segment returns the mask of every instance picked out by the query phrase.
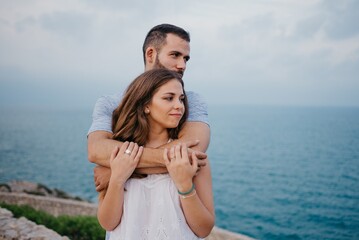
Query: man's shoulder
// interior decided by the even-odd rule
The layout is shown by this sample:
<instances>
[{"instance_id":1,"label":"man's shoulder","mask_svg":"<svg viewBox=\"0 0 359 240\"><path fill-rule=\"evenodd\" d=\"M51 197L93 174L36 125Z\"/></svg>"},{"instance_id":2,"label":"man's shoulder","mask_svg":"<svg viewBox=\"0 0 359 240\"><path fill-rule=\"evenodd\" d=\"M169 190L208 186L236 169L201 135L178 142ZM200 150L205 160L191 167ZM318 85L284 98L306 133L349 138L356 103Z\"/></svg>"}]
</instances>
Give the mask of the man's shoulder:
<instances>
[{"instance_id":1,"label":"man's shoulder","mask_svg":"<svg viewBox=\"0 0 359 240\"><path fill-rule=\"evenodd\" d=\"M186 95L189 103L196 102L201 102L205 103L206 102L202 96L198 93L193 91L186 91Z\"/></svg>"},{"instance_id":2,"label":"man's shoulder","mask_svg":"<svg viewBox=\"0 0 359 240\"><path fill-rule=\"evenodd\" d=\"M197 92L191 91L186 91L186 95L188 100L189 114L188 118L187 120L191 122L203 122L209 125L208 115L207 104L203 97L199 94Z\"/></svg>"},{"instance_id":3,"label":"man's shoulder","mask_svg":"<svg viewBox=\"0 0 359 240\"><path fill-rule=\"evenodd\" d=\"M110 101L117 101L121 100L122 96L122 94L120 93L117 93L113 94L109 94L100 96L99 99Z\"/></svg>"},{"instance_id":4,"label":"man's shoulder","mask_svg":"<svg viewBox=\"0 0 359 240\"><path fill-rule=\"evenodd\" d=\"M117 93L115 94L107 95L103 95L98 98L97 100L97 104L100 105L110 105L108 106L118 105L122 98L122 94L121 93Z\"/></svg>"},{"instance_id":5,"label":"man's shoulder","mask_svg":"<svg viewBox=\"0 0 359 240\"><path fill-rule=\"evenodd\" d=\"M188 99L191 98L199 98L200 96L201 95L196 92L192 91L187 91L186 89L186 95Z\"/></svg>"}]
</instances>

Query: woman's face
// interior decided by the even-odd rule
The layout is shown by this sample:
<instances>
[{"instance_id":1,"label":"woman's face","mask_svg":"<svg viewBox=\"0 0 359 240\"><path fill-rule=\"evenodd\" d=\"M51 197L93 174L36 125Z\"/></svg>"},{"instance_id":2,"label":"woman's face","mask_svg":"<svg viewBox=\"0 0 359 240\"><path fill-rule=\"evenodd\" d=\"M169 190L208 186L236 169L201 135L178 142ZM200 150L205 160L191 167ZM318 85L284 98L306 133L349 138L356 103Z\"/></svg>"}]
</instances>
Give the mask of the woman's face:
<instances>
[{"instance_id":1,"label":"woman's face","mask_svg":"<svg viewBox=\"0 0 359 240\"><path fill-rule=\"evenodd\" d=\"M153 130L157 129L159 131L169 128L174 128L178 126L179 122L183 115L185 111L184 102L184 94L182 86L180 82L176 79L172 79L165 84L161 86L153 96L150 103L146 106L145 111L148 117L150 125Z\"/></svg>"}]
</instances>

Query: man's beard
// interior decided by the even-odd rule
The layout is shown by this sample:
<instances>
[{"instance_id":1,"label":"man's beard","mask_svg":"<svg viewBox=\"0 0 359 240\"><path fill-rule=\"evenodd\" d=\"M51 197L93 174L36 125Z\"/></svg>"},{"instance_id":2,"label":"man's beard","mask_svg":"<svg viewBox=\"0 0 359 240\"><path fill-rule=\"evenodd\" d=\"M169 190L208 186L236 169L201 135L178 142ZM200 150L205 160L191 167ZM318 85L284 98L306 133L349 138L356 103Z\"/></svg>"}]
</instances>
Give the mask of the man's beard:
<instances>
[{"instance_id":1,"label":"man's beard","mask_svg":"<svg viewBox=\"0 0 359 240\"><path fill-rule=\"evenodd\" d=\"M172 69L168 69L161 64L157 56L156 55L155 66L154 64L154 69L165 69L170 70ZM172 70L173 71L174 71L180 74L181 76L182 77L183 77L183 73L185 73L181 70L176 70L178 71Z\"/></svg>"}]
</instances>

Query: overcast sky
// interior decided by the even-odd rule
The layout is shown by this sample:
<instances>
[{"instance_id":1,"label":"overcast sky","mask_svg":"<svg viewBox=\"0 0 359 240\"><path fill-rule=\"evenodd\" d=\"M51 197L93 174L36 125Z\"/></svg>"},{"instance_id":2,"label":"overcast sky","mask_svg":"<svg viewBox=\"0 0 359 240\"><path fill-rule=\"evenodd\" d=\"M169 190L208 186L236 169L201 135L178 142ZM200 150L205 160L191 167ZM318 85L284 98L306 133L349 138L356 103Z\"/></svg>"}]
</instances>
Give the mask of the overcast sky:
<instances>
[{"instance_id":1,"label":"overcast sky","mask_svg":"<svg viewBox=\"0 0 359 240\"><path fill-rule=\"evenodd\" d=\"M183 27L191 33L191 58L184 77L186 88L201 93L209 104L249 104L329 106L359 106L359 1L351 0L334 1L310 0L293 1L287 0L259 1L251 0L241 1L215 0L197 1L174 1L156 0L152 1L86 0L55 1L51 0L0 0L0 95L1 105L36 105L92 107L99 96L122 91L130 81L144 70L141 48L144 38L150 28L161 23L170 23Z\"/></svg>"}]
</instances>

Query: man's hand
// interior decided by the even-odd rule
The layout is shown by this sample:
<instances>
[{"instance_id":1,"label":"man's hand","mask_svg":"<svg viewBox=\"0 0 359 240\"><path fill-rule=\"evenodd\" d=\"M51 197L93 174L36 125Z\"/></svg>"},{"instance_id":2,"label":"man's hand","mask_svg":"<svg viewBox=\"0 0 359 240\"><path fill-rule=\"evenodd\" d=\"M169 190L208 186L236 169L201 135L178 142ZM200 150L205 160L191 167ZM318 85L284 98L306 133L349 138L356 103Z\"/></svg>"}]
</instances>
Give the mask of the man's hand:
<instances>
[{"instance_id":1,"label":"man's hand","mask_svg":"<svg viewBox=\"0 0 359 240\"><path fill-rule=\"evenodd\" d=\"M199 172L200 168L206 166L207 154L202 152L193 150L190 148L188 148L188 156L191 164L192 164L193 158L193 153L197 159L198 169Z\"/></svg>"},{"instance_id":2,"label":"man's hand","mask_svg":"<svg viewBox=\"0 0 359 240\"><path fill-rule=\"evenodd\" d=\"M106 167L100 166L96 166L94 169L94 181L97 193L98 192L100 192L108 187L109 182L111 175L111 169Z\"/></svg>"}]
</instances>

